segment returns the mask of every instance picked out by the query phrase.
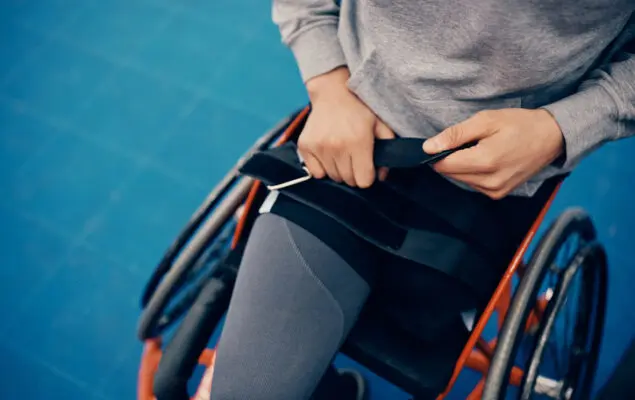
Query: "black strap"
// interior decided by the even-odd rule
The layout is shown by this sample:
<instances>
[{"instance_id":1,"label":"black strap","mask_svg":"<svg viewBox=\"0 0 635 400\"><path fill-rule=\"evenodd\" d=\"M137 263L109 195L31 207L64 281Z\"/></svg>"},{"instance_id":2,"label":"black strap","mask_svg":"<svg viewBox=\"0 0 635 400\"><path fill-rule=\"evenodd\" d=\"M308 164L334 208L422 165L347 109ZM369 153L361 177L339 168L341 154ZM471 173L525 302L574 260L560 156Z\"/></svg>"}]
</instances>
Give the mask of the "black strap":
<instances>
[{"instance_id":1,"label":"black strap","mask_svg":"<svg viewBox=\"0 0 635 400\"><path fill-rule=\"evenodd\" d=\"M374 210L367 207L363 201L347 192L337 191L331 186L316 181L305 185L299 185L285 189L281 197L287 196L296 201L318 210L327 216L337 221L367 241L384 250L395 255L427 266L459 280L483 300L490 297L499 280L499 272L491 266L497 262L479 252L477 248L460 239L439 232L419 229L407 229L383 218L378 218L378 214L373 214ZM273 212L294 222L298 222L294 215L287 213L288 208L278 207ZM317 192L325 195L319 198L313 197Z\"/></svg>"},{"instance_id":2,"label":"black strap","mask_svg":"<svg viewBox=\"0 0 635 400\"><path fill-rule=\"evenodd\" d=\"M422 166L435 162L473 144L432 156L425 154L422 149L423 139L400 138L396 139L376 141L374 155L378 166L392 166L394 179L390 178L387 182L362 190L324 179L319 182L335 185L339 191L346 191L365 200L371 208L381 203L381 210L377 210L388 219L404 226L410 226L412 214L407 214L403 211L417 207L426 209L430 215L441 219L454 228L463 239L469 242L474 242L487 251L491 257L496 258L509 252L501 235L503 231L497 227L507 222L499 220L496 213L490 211L492 201L482 194L466 194L464 189L450 185L444 178ZM272 185L288 182L306 175L300 164L295 143L289 142L279 147L256 153L240 171ZM386 229L384 237L395 235L390 230ZM436 186L450 189L435 191ZM426 179L420 179L427 173ZM409 175L405 180L402 175Z\"/></svg>"},{"instance_id":3,"label":"black strap","mask_svg":"<svg viewBox=\"0 0 635 400\"><path fill-rule=\"evenodd\" d=\"M424 152L422 147L425 139L407 138L398 138L396 139L390 139L376 140L374 147L374 164L378 167L401 168L413 168L437 162L458 151L466 149L475 145L474 143L469 143L453 149L430 155ZM292 142L288 142L280 146L257 153L253 156L256 157L260 154L268 154L291 163L299 163L296 144ZM301 173L296 177L301 177L305 173Z\"/></svg>"},{"instance_id":4,"label":"black strap","mask_svg":"<svg viewBox=\"0 0 635 400\"><path fill-rule=\"evenodd\" d=\"M412 138L398 138L396 139L379 139L375 141L374 150L374 164L378 167L401 168L412 168L421 165L431 164L441 160L446 157L455 152L474 146L476 143L469 143L459 147L434 154L428 154L423 151L423 144L426 139Z\"/></svg>"},{"instance_id":5,"label":"black strap","mask_svg":"<svg viewBox=\"0 0 635 400\"><path fill-rule=\"evenodd\" d=\"M500 235L504 230L499 228L510 223L504 219L498 218L498 213L494 212L492 200L481 194L466 195L464 188L454 187L445 190L435 190L436 187L448 188L444 177L418 168L415 173L393 173L394 183L389 180L386 184L402 195L418 202L432 214L442 217L447 222L460 232L465 241L477 243L486 248L495 256L503 255L516 250L506 247L506 242ZM399 139L375 140L374 161L376 166L383 166L395 169L411 169L425 165L433 164L458 151L473 147L477 142L470 142L459 147L430 155L422 150L425 139L411 138L397 138ZM425 180L426 185L419 184ZM425 202L417 201L425 198Z\"/></svg>"}]
</instances>

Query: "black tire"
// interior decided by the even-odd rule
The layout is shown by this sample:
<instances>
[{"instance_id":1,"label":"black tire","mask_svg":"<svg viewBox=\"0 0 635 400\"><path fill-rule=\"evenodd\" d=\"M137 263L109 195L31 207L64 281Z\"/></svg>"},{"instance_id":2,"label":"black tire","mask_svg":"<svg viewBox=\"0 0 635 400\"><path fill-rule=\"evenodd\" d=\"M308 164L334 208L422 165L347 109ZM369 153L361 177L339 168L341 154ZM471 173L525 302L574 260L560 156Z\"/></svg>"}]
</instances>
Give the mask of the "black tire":
<instances>
[{"instance_id":1,"label":"black tire","mask_svg":"<svg viewBox=\"0 0 635 400\"><path fill-rule=\"evenodd\" d=\"M254 144L237 162L221 181L217 184L204 201L194 213L186 225L168 249L157 266L146 284L141 297L141 309L145 308L154 294L164 277L173 266L176 259L209 216L220 206L221 201L232 189L241 178L239 171L242 165L256 152L270 147L300 113L303 109L299 109L282 120L257 140Z\"/></svg>"},{"instance_id":2,"label":"black tire","mask_svg":"<svg viewBox=\"0 0 635 400\"><path fill-rule=\"evenodd\" d=\"M576 274L581 277L582 288L577 300L580 308L577 312L572 340L568 354L567 371L562 373L564 377L562 386L567 389L561 391L564 399L589 399L598 358L603 330L606 301L607 273L605 252L598 242L591 242L580 249L576 257L566 269L562 271L561 278L556 287L552 298L539 327L535 340L536 344L530 359L526 367L519 397L522 400L531 400L533 395L550 338L556 325L556 319L567 301L567 296L574 288Z\"/></svg>"},{"instance_id":3,"label":"black tire","mask_svg":"<svg viewBox=\"0 0 635 400\"><path fill-rule=\"evenodd\" d=\"M298 110L287 117L260 138L236 164L210 194L196 212L155 269L144 290L141 301L142 310L137 329L137 335L141 341L159 336L185 314L205 284L211 270L217 266L228 252L225 248L225 254L209 254L210 247L223 244L222 234L231 223L236 212L243 203L252 185L253 179L240 176L239 170L246 160L256 152L271 146L302 111ZM202 266L203 276L197 272L197 266Z\"/></svg>"},{"instance_id":4,"label":"black tire","mask_svg":"<svg viewBox=\"0 0 635 400\"><path fill-rule=\"evenodd\" d=\"M237 188L230 192L208 219L203 222L201 227L193 236L168 269L149 299L141 314L138 325L138 337L142 340L159 336L163 331L177 320L187 308L186 302L179 304L179 295L183 295L186 300L196 298L197 293L186 289L200 289L204 283L202 279L187 285L188 276L192 279L192 272L205 256L207 251L221 238L221 234L230 222L235 212L242 203L250 187L250 181L244 180L238 183ZM177 307L168 311L171 305Z\"/></svg>"},{"instance_id":5,"label":"black tire","mask_svg":"<svg viewBox=\"0 0 635 400\"><path fill-rule=\"evenodd\" d=\"M143 310L141 321L148 323L146 330L147 334L155 337L160 335L177 322L188 312L205 286L212 280L228 271L237 270L236 258L229 247L235 225L230 220L221 230L220 234L209 244L202 255L188 268L184 271L182 276L173 277L169 271L166 277L166 282L172 284L166 289L159 289L148 304L147 308ZM157 310L154 314L150 316L150 310ZM152 299L164 300L165 304Z\"/></svg>"},{"instance_id":6,"label":"black tire","mask_svg":"<svg viewBox=\"0 0 635 400\"><path fill-rule=\"evenodd\" d=\"M545 361L545 348L553 334L554 324L568 298L568 304L580 306L583 310L576 313L573 347L584 347L582 351L568 352L567 367L562 378L550 382L560 382L561 388L549 394L547 398L568 399L588 399L595 372L603 328L606 300L606 257L603 249L596 241L595 229L588 215L580 209L571 209L564 212L552 225L540 241L516 290L506 318L499 334L496 349L486 381L482 400L501 400L506 398L511 368L518 363L519 350L525 339L531 339L525 362L519 365L525 372L518 394L519 399L527 400L533 398L539 369ZM539 292L552 272L556 275L551 296L537 329L533 334L526 334L525 329L530 313L535 307ZM572 253L560 268L554 263L557 255L574 239L578 239ZM576 277L581 277L582 293L576 297L569 297Z\"/></svg>"}]
</instances>

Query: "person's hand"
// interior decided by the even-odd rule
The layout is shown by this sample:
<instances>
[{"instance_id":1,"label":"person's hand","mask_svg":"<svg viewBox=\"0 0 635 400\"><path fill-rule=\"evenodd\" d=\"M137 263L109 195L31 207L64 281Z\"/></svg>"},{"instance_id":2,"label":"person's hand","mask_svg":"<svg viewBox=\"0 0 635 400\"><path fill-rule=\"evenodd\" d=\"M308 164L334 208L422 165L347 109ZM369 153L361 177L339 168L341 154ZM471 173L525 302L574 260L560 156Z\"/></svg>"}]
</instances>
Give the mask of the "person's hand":
<instances>
[{"instance_id":1,"label":"person's hand","mask_svg":"<svg viewBox=\"0 0 635 400\"><path fill-rule=\"evenodd\" d=\"M393 132L358 98L345 86L350 74L346 68L340 68L331 72L312 79L306 83L312 105L312 111L298 140L298 150L312 176L320 180L326 176L337 182L344 182L350 186L364 188L371 186L377 176L373 160L374 138L389 139L394 138ZM380 170L379 179L384 179L388 170Z\"/></svg>"},{"instance_id":2,"label":"person's hand","mask_svg":"<svg viewBox=\"0 0 635 400\"><path fill-rule=\"evenodd\" d=\"M560 127L548 111L541 109L536 110L518 109L503 109L479 112L472 117L447 129L424 142L423 149L426 153L431 154L454 148L473 141L479 141L474 147L459 151L438 162L434 167L439 173L464 183L494 199L501 199L559 157L564 148L564 141Z\"/></svg>"}]
</instances>

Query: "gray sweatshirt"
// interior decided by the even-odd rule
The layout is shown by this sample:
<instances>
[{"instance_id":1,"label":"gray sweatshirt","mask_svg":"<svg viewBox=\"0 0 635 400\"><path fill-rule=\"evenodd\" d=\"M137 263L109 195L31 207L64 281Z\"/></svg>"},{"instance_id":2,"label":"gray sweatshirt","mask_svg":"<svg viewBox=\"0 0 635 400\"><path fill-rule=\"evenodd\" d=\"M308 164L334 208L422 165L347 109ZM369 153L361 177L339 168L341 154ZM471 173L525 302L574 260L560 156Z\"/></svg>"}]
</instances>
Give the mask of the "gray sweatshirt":
<instances>
[{"instance_id":1,"label":"gray sweatshirt","mask_svg":"<svg viewBox=\"0 0 635 400\"><path fill-rule=\"evenodd\" d=\"M351 72L348 87L400 136L427 138L481 110L504 108L544 108L551 112L561 127L565 140L565 157L556 165L551 165L513 192L518 195L532 195L546 177L569 171L587 154L605 142L635 135L635 0L341 0L273 0L273 20L279 26L283 42L293 51L304 81L346 64Z\"/></svg>"}]
</instances>

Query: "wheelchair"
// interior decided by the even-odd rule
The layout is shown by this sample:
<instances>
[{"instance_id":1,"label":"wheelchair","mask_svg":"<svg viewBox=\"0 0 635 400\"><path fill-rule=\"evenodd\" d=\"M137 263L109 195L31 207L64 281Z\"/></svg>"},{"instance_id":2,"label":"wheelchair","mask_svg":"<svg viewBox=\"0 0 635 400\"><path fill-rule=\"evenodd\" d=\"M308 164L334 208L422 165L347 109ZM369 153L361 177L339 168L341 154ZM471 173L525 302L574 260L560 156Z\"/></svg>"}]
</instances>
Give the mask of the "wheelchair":
<instances>
[{"instance_id":1,"label":"wheelchair","mask_svg":"<svg viewBox=\"0 0 635 400\"><path fill-rule=\"evenodd\" d=\"M580 208L569 208L558 216L537 240L538 232L558 189L558 185L524 238L484 310L477 315L460 348L424 345L371 314L362 314L340 351L417 399L448 399L463 370L475 371L479 379L466 399L588 399L590 395L602 338L607 294L607 259L604 247L598 242L592 219ZM142 400L189 399L196 365L213 366L214 350L207 346L228 307L246 239L267 191L261 183L240 175L238 171L245 161L256 152L283 143L300 130L309 112L308 106L293 113L259 139L211 192L167 251L151 276L142 295L138 335L144 343L138 378L137 399ZM458 355L451 364L434 362L447 352Z\"/></svg>"}]
</instances>

